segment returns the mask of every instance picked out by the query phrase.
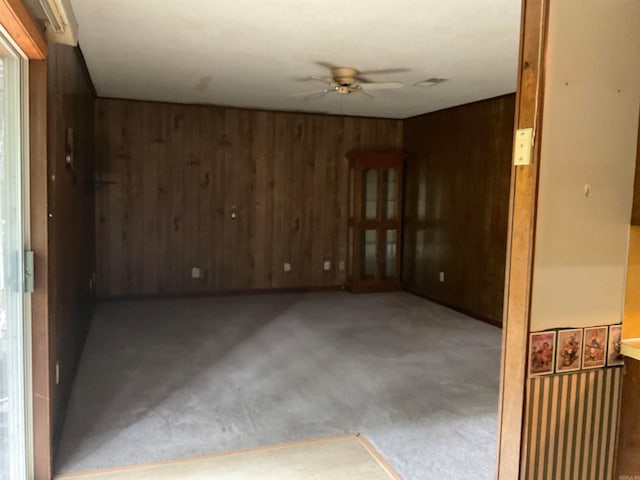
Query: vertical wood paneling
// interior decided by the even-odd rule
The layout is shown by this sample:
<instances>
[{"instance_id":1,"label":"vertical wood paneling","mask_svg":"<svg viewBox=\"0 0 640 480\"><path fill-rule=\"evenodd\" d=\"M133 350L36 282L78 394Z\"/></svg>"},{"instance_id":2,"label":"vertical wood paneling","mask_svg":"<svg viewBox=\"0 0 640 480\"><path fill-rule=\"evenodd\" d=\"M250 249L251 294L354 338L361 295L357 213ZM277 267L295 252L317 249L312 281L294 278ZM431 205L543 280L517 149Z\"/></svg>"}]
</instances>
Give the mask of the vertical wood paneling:
<instances>
[{"instance_id":1,"label":"vertical wood paneling","mask_svg":"<svg viewBox=\"0 0 640 480\"><path fill-rule=\"evenodd\" d=\"M99 153L96 231L100 296L182 294L256 288L337 286L345 284L345 272L338 269L339 261L346 261L347 173L346 152L355 148L400 149L402 141L402 121L257 111L240 109L101 99L97 103L95 136ZM191 278L191 267L200 267L205 277L197 280ZM292 264L292 272L283 272L284 261ZM331 271L322 270L324 260L331 261ZM230 218L233 210L238 218Z\"/></svg>"},{"instance_id":2,"label":"vertical wood paneling","mask_svg":"<svg viewBox=\"0 0 640 480\"><path fill-rule=\"evenodd\" d=\"M563 479L586 480L612 480L615 450L614 446L618 425L618 407L620 400L621 368L607 368L560 375L534 377L529 379L526 414L527 438L521 479L526 480L548 480Z\"/></svg>"},{"instance_id":3,"label":"vertical wood paneling","mask_svg":"<svg viewBox=\"0 0 640 480\"><path fill-rule=\"evenodd\" d=\"M95 269L94 232L94 154L93 141L94 101L90 84L86 77L77 49L52 43L47 62L47 97L48 101L47 140L48 206L43 206L50 216L48 223L48 261L49 342L50 352L48 369L51 393L50 412L54 446L61 429L67 402L90 321L94 298L89 282ZM76 146L75 169L70 169L66 163L66 136L68 128L73 128ZM55 362L60 364L60 384L55 384Z\"/></svg>"},{"instance_id":4,"label":"vertical wood paneling","mask_svg":"<svg viewBox=\"0 0 640 480\"><path fill-rule=\"evenodd\" d=\"M404 128L404 145L410 156L407 163L405 205L403 286L415 292L497 324L502 322L512 144L515 99L514 95L509 95L408 119ZM438 276L441 271L445 273L445 282L441 283Z\"/></svg>"}]
</instances>

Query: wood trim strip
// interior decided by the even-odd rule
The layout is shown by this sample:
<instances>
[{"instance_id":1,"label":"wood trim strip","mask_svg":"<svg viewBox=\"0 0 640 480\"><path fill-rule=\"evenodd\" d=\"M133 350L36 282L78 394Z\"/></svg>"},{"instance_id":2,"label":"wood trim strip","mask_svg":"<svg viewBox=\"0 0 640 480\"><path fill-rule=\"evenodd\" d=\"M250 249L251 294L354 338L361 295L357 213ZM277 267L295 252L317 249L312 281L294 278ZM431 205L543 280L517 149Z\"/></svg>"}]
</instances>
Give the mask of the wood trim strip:
<instances>
[{"instance_id":1,"label":"wood trim strip","mask_svg":"<svg viewBox=\"0 0 640 480\"><path fill-rule=\"evenodd\" d=\"M97 91L86 62L86 60L82 50L79 43L75 49L80 66L86 78L86 80L93 97L97 99Z\"/></svg>"},{"instance_id":2,"label":"wood trim strip","mask_svg":"<svg viewBox=\"0 0 640 480\"><path fill-rule=\"evenodd\" d=\"M30 196L31 248L35 253L35 268L34 291L31 297L32 313L32 359L34 479L50 479L52 462L50 398L51 397L49 307L48 211L47 124L47 65L45 60L31 60L29 64L29 98L30 114L29 118L30 178Z\"/></svg>"},{"instance_id":3,"label":"wood trim strip","mask_svg":"<svg viewBox=\"0 0 640 480\"><path fill-rule=\"evenodd\" d=\"M153 467L172 465L202 460L218 458L241 455L255 452L325 443L337 440L349 438L357 438L360 442L379 463L393 476L393 471L372 447L364 439L364 443L359 433L350 433L315 439L309 439L297 441L286 442L277 444L237 450L215 454L205 455L172 460L149 463L122 467L118 467L82 472L77 472L59 475L55 475L55 480L60 480L80 478L85 478L91 476L131 471L135 471ZM393 480L402 480L396 473Z\"/></svg>"},{"instance_id":4,"label":"wood trim strip","mask_svg":"<svg viewBox=\"0 0 640 480\"><path fill-rule=\"evenodd\" d=\"M397 480L402 480L402 478L387 462L375 448L363 435L359 433L355 435L359 441L365 448L377 461L380 465L392 479Z\"/></svg>"},{"instance_id":5,"label":"wood trim strip","mask_svg":"<svg viewBox=\"0 0 640 480\"><path fill-rule=\"evenodd\" d=\"M48 53L48 45L40 30L34 22L21 0L0 0L0 23L22 51L29 59L36 60L42 60L46 58Z\"/></svg>"},{"instance_id":6,"label":"wood trim strip","mask_svg":"<svg viewBox=\"0 0 640 480\"><path fill-rule=\"evenodd\" d=\"M135 103L142 103L155 105L174 106L181 107L185 106L198 107L204 106L207 107L214 107L222 109L227 109L242 112L249 112L271 114L275 113L289 116L310 117L323 117L334 121L337 115L321 112L300 112L288 110L272 110L256 107L242 107L224 104L206 105L195 103L190 103L165 101L151 100L131 99L123 97L105 95L97 97L102 100ZM405 119L397 118L380 117L370 116L342 115L338 115L340 118L356 120L371 120L394 121L402 122Z\"/></svg>"},{"instance_id":7,"label":"wood trim strip","mask_svg":"<svg viewBox=\"0 0 640 480\"><path fill-rule=\"evenodd\" d=\"M403 286L402 289L404 291L438 304L450 309L468 316L493 326L500 328L502 328L502 323L493 319L475 313L459 307L455 305L433 298L415 288Z\"/></svg>"},{"instance_id":8,"label":"wood trim strip","mask_svg":"<svg viewBox=\"0 0 640 480\"><path fill-rule=\"evenodd\" d=\"M512 176L506 274L504 320L498 430L497 479L510 480L520 478L525 432L524 428L528 337L530 321L530 309L533 268L538 181L540 158L540 137L544 88L544 62L548 21L547 14L549 0L523 0L519 72L515 122L514 129L534 127L534 144L531 165L512 167Z\"/></svg>"},{"instance_id":9,"label":"wood trim strip","mask_svg":"<svg viewBox=\"0 0 640 480\"><path fill-rule=\"evenodd\" d=\"M454 110L459 108L462 106L466 106L485 103L489 103L498 100L514 95L515 92L511 92L509 93L503 94L467 103L461 105L457 105L433 111L404 118L403 121L406 121L418 119L421 117L431 115L431 114L445 112L449 110ZM408 157L412 155L412 152L407 152Z\"/></svg>"},{"instance_id":10,"label":"wood trim strip","mask_svg":"<svg viewBox=\"0 0 640 480\"><path fill-rule=\"evenodd\" d=\"M97 298L97 302L109 302L118 301L141 300L175 299L194 298L247 295L278 294L311 293L314 292L343 291L347 288L343 285L335 285L333 286L302 287L288 288L289 287L278 288L223 290L207 291L171 294L154 294L132 295L115 295L101 296Z\"/></svg>"},{"instance_id":11,"label":"wood trim strip","mask_svg":"<svg viewBox=\"0 0 640 480\"><path fill-rule=\"evenodd\" d=\"M634 197L632 209L631 225L640 225L640 117L638 123L639 128L637 141L636 162L636 167L634 183Z\"/></svg>"}]
</instances>

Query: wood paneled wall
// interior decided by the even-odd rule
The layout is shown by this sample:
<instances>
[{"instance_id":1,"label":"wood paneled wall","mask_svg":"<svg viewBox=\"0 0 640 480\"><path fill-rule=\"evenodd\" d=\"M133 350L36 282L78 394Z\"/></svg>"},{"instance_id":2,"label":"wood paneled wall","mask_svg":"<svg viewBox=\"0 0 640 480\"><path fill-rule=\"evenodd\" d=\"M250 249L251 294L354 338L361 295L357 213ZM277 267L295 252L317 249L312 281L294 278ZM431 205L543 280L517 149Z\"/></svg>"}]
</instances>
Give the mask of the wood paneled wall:
<instances>
[{"instance_id":1,"label":"wood paneled wall","mask_svg":"<svg viewBox=\"0 0 640 480\"><path fill-rule=\"evenodd\" d=\"M344 155L351 149L400 149L402 142L402 121L289 113L106 99L97 101L96 122L97 167L96 213L98 292L101 297L120 296L184 294L253 289L336 286L345 284L345 272L338 269L339 262L346 260L348 165ZM201 268L203 279L191 279L191 268ZM283 262L291 262L292 272L283 272ZM324 260L331 261L331 271L323 271Z\"/></svg>"},{"instance_id":2,"label":"wood paneled wall","mask_svg":"<svg viewBox=\"0 0 640 480\"><path fill-rule=\"evenodd\" d=\"M496 324L502 323L512 145L515 99L512 94L408 119L404 125L404 146L409 154L406 175L403 271L403 283L405 288L416 293ZM439 272L444 272L444 283L439 280Z\"/></svg>"},{"instance_id":3,"label":"wood paneled wall","mask_svg":"<svg viewBox=\"0 0 640 480\"><path fill-rule=\"evenodd\" d=\"M55 44L50 44L48 61L48 120L47 124L48 152L48 205L40 208L47 208L49 216L49 277L48 281L50 366L49 373L51 385L51 423L54 433L54 445L59 434L71 388L90 322L93 307L94 295L89 283L95 269L94 200L94 163L93 136L94 101L89 80L84 71L78 50L72 47ZM66 162L66 137L68 128L73 128L75 133L75 172L68 168ZM56 362L60 364L60 384L55 384Z\"/></svg>"}]
</instances>

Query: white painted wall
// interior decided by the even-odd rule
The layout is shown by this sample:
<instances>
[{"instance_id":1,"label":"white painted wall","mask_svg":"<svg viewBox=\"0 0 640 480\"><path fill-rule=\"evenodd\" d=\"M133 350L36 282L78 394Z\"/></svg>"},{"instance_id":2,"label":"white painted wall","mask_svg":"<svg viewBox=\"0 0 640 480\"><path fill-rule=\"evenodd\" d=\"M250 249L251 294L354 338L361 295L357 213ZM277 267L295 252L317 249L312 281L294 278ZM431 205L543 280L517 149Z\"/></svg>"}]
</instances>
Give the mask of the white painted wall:
<instances>
[{"instance_id":1,"label":"white painted wall","mask_svg":"<svg viewBox=\"0 0 640 480\"><path fill-rule=\"evenodd\" d=\"M622 320L627 248L632 201L640 102L640 2L636 0L551 0L544 109L541 142L541 163L531 316L531 331L562 327L577 327L617 323ZM585 197L585 184L591 184L592 196Z\"/></svg>"}]
</instances>

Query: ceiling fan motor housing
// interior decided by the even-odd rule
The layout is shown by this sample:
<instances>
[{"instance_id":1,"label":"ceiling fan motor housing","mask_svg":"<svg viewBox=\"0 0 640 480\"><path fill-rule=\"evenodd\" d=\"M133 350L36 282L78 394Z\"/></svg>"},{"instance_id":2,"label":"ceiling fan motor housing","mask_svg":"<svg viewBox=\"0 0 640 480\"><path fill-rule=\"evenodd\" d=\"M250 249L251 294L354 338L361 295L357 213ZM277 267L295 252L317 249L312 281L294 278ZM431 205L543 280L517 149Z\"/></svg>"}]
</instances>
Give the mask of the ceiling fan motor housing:
<instances>
[{"instance_id":1,"label":"ceiling fan motor housing","mask_svg":"<svg viewBox=\"0 0 640 480\"><path fill-rule=\"evenodd\" d=\"M333 81L342 86L347 87L357 82L356 78L358 74L358 70L353 68L345 67L336 67L331 70Z\"/></svg>"}]
</instances>

